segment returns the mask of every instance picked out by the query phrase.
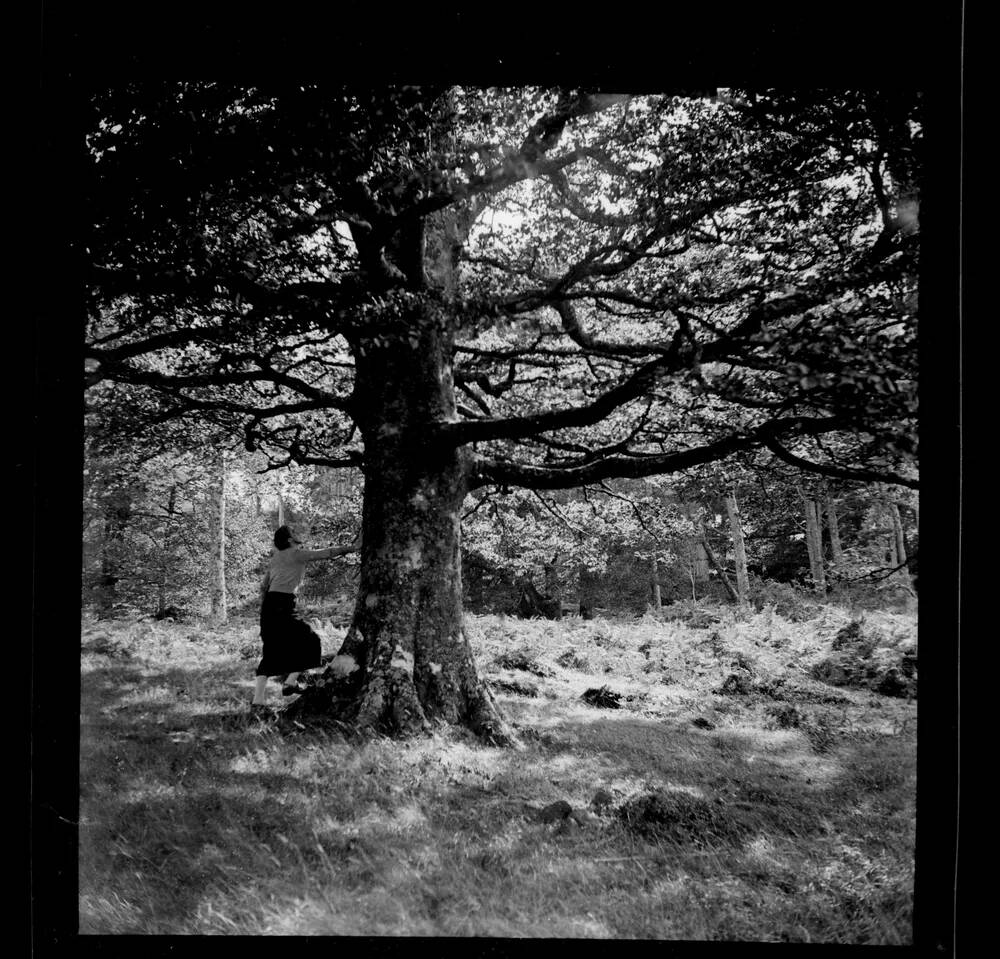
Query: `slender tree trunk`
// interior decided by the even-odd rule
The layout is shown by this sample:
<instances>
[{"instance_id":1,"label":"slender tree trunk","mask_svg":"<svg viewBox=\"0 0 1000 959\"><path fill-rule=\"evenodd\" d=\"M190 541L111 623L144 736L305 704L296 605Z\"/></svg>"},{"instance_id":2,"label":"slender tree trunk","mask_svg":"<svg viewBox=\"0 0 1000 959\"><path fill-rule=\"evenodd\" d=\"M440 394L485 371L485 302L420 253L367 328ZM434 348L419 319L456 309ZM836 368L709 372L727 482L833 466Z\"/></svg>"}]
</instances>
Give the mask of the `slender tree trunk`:
<instances>
[{"instance_id":1,"label":"slender tree trunk","mask_svg":"<svg viewBox=\"0 0 1000 959\"><path fill-rule=\"evenodd\" d=\"M651 557L650 570L651 604L653 609L658 611L662 609L662 600L661 589L659 579L659 570L657 558L655 554Z\"/></svg>"},{"instance_id":2,"label":"slender tree trunk","mask_svg":"<svg viewBox=\"0 0 1000 959\"><path fill-rule=\"evenodd\" d=\"M708 574L711 563L704 538L694 543L694 555L692 567L693 578L701 583L708 579Z\"/></svg>"},{"instance_id":3,"label":"slender tree trunk","mask_svg":"<svg viewBox=\"0 0 1000 959\"><path fill-rule=\"evenodd\" d=\"M280 493L278 493L278 527L285 526L285 512L283 499Z\"/></svg>"},{"instance_id":4,"label":"slender tree trunk","mask_svg":"<svg viewBox=\"0 0 1000 959\"><path fill-rule=\"evenodd\" d=\"M831 561L834 566L840 566L843 561L843 551L839 531L839 524L835 501L832 497L826 496L824 504L824 511L826 516L831 552Z\"/></svg>"},{"instance_id":5,"label":"slender tree trunk","mask_svg":"<svg viewBox=\"0 0 1000 959\"><path fill-rule=\"evenodd\" d=\"M216 540L214 552L214 587L212 603L212 615L220 623L226 623L228 619L228 606L226 572L226 530L227 526L226 513L226 455L223 451L220 455L216 507Z\"/></svg>"},{"instance_id":6,"label":"slender tree trunk","mask_svg":"<svg viewBox=\"0 0 1000 959\"><path fill-rule=\"evenodd\" d=\"M101 554L101 572L98 591L98 616L110 615L118 597L117 585L120 578L123 548L126 530L131 519L131 500L110 502L105 508Z\"/></svg>"},{"instance_id":7,"label":"slender tree trunk","mask_svg":"<svg viewBox=\"0 0 1000 959\"><path fill-rule=\"evenodd\" d=\"M912 582L909 570L906 565L908 557L899 507L895 501L887 499L887 509L892 528L892 550L893 554L892 565L902 567L897 571L896 576L905 587L912 592Z\"/></svg>"},{"instance_id":8,"label":"slender tree trunk","mask_svg":"<svg viewBox=\"0 0 1000 959\"><path fill-rule=\"evenodd\" d=\"M900 513L898 506L895 502L890 500L888 503L888 512L892 527L893 541L895 552L895 560L897 565L907 562L907 555Z\"/></svg>"},{"instance_id":9,"label":"slender tree trunk","mask_svg":"<svg viewBox=\"0 0 1000 959\"><path fill-rule=\"evenodd\" d=\"M161 618L165 616L167 605L167 590L169 581L170 567L172 552L172 535L176 502L177 484L172 484L169 490L167 508L167 520L164 528L160 575L157 593L157 616Z\"/></svg>"},{"instance_id":10,"label":"slender tree trunk","mask_svg":"<svg viewBox=\"0 0 1000 959\"><path fill-rule=\"evenodd\" d=\"M355 396L364 443L363 541L359 591L352 624L337 657L327 671L328 691L301 697L293 711L305 713L315 704L352 719L358 727L405 735L428 729L435 720L468 726L488 742L509 743L512 736L474 662L463 621L459 510L466 494L466 454L462 449L429 446L427 436L431 425L456 418L452 368L453 333L431 308L413 307L395 334L356 343Z\"/></svg>"},{"instance_id":11,"label":"slender tree trunk","mask_svg":"<svg viewBox=\"0 0 1000 959\"><path fill-rule=\"evenodd\" d=\"M725 497L725 502L734 548L737 588L737 602L740 607L746 607L749 603L749 581L744 540L740 515L734 492L730 490Z\"/></svg>"},{"instance_id":12,"label":"slender tree trunk","mask_svg":"<svg viewBox=\"0 0 1000 959\"><path fill-rule=\"evenodd\" d=\"M562 591L558 573L558 564L560 557L558 551L552 558L550 562L544 566L544 577L545 591L548 597L561 605L562 599Z\"/></svg>"},{"instance_id":13,"label":"slender tree trunk","mask_svg":"<svg viewBox=\"0 0 1000 959\"><path fill-rule=\"evenodd\" d=\"M718 559L709 545L703 527L702 530L702 545L708 562L717 572L728 594L734 603L739 604L740 600L738 593L729 580L728 576L723 565Z\"/></svg>"},{"instance_id":14,"label":"slender tree trunk","mask_svg":"<svg viewBox=\"0 0 1000 959\"><path fill-rule=\"evenodd\" d=\"M98 591L98 612L101 617L107 615L113 607L116 597L116 586L117 580L115 563L113 558L114 526L110 510L105 515L103 524L101 546L101 570Z\"/></svg>"},{"instance_id":15,"label":"slender tree trunk","mask_svg":"<svg viewBox=\"0 0 1000 959\"><path fill-rule=\"evenodd\" d=\"M703 582L708 579L709 571L709 561L704 546L705 535L703 523L699 522L696 525L698 531L692 539L690 545L690 561L688 567L688 574L692 581L692 598L696 600L696 582ZM695 521L697 514L697 509L694 504L681 501L680 505L683 513L688 520Z\"/></svg>"},{"instance_id":16,"label":"slender tree trunk","mask_svg":"<svg viewBox=\"0 0 1000 959\"><path fill-rule=\"evenodd\" d=\"M578 570L578 595L580 615L582 619L590 620L594 618L594 611L596 607L596 588L598 579L595 573L582 566Z\"/></svg>"},{"instance_id":17,"label":"slender tree trunk","mask_svg":"<svg viewBox=\"0 0 1000 959\"><path fill-rule=\"evenodd\" d=\"M806 542L814 588L818 591L825 594L826 590L826 583L822 544L822 528L820 522L820 515L817 502L808 496L800 488L800 494L803 502L806 522Z\"/></svg>"}]
</instances>

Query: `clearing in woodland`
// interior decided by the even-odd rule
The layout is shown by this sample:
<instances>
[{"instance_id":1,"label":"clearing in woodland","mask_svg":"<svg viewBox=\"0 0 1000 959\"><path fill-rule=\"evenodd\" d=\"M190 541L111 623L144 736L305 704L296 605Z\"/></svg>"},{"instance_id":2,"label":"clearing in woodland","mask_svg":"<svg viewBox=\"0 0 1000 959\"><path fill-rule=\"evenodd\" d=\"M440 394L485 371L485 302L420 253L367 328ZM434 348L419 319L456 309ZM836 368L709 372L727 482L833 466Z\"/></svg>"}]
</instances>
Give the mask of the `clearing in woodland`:
<instances>
[{"instance_id":1,"label":"clearing in woodland","mask_svg":"<svg viewBox=\"0 0 1000 959\"><path fill-rule=\"evenodd\" d=\"M83 622L79 929L84 934L398 935L746 940L902 944L911 943L916 749L916 616L819 606L810 618L792 622L770 607L740 619L730 609L680 606L654 619L544 622L469 615L470 637L480 670L521 740L518 748L489 748L456 726L416 739L356 738L347 727L298 724L277 713L269 722L248 718L258 627L250 618L219 628L143 620ZM345 630L320 621L325 650L336 651Z\"/></svg>"}]
</instances>

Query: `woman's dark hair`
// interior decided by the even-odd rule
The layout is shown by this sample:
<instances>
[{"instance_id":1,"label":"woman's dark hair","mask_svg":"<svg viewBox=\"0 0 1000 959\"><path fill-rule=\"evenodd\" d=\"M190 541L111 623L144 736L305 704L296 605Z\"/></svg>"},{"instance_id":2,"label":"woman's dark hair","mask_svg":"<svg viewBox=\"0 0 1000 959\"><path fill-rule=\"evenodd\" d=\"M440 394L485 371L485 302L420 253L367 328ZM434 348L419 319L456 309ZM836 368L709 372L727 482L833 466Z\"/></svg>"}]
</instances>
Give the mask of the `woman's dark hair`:
<instances>
[{"instance_id":1,"label":"woman's dark hair","mask_svg":"<svg viewBox=\"0 0 1000 959\"><path fill-rule=\"evenodd\" d=\"M282 525L274 532L274 545L279 550L283 550L289 547L293 538L291 529L286 525Z\"/></svg>"}]
</instances>

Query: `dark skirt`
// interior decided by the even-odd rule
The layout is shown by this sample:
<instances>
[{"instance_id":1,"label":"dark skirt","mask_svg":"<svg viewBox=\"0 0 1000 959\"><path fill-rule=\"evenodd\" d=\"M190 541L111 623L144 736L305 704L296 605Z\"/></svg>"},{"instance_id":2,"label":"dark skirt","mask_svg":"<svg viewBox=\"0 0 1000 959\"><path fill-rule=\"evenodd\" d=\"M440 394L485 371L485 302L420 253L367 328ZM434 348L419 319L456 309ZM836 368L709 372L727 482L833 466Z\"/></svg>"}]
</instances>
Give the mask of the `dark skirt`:
<instances>
[{"instance_id":1,"label":"dark skirt","mask_svg":"<svg viewBox=\"0 0 1000 959\"><path fill-rule=\"evenodd\" d=\"M263 655L256 671L256 676L281 676L321 665L321 640L308 624L297 615L295 607L296 596L289 593L267 592L261 610L260 629L263 646Z\"/></svg>"}]
</instances>

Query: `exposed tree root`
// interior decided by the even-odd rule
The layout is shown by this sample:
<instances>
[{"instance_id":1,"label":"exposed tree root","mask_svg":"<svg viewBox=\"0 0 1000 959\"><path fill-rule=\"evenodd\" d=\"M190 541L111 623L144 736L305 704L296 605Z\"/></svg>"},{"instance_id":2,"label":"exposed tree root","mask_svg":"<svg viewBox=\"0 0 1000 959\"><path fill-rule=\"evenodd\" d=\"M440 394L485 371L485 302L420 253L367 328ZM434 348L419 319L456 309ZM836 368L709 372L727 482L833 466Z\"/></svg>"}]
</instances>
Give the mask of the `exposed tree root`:
<instances>
[{"instance_id":1,"label":"exposed tree root","mask_svg":"<svg viewBox=\"0 0 1000 959\"><path fill-rule=\"evenodd\" d=\"M362 732L385 734L402 738L429 734L438 723L470 729L485 745L501 747L515 746L519 743L513 730L502 716L489 690L472 672L461 679L435 674L430 682L418 684L404 670L384 668L370 671L360 681L356 674L346 677L335 677L328 669L319 684L309 688L283 711L284 718L305 723L321 724L325 720L335 720Z\"/></svg>"}]
</instances>

